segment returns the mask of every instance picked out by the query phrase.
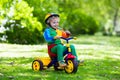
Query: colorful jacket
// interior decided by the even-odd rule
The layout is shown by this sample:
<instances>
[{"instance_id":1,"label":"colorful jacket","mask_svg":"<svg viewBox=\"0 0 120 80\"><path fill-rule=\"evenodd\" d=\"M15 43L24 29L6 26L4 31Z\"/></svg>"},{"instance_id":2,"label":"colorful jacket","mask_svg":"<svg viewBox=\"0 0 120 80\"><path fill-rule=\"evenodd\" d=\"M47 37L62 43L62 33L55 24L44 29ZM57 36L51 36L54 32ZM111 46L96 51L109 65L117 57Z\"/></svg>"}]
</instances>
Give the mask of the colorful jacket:
<instances>
[{"instance_id":1,"label":"colorful jacket","mask_svg":"<svg viewBox=\"0 0 120 80\"><path fill-rule=\"evenodd\" d=\"M55 36L60 36L65 38L69 37L65 35L67 34L63 31L59 29L56 30L50 27L49 27L47 28L46 28L43 34L43 35L45 39L48 43L49 44L61 44L62 43L60 39L54 39Z\"/></svg>"}]
</instances>

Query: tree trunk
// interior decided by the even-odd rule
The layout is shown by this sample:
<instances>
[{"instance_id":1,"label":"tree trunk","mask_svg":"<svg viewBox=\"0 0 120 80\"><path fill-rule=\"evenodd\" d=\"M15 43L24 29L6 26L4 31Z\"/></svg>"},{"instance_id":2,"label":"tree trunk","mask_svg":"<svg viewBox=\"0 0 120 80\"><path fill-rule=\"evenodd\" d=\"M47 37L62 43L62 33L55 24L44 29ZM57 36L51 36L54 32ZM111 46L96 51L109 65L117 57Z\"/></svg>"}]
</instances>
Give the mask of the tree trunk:
<instances>
[{"instance_id":1,"label":"tree trunk","mask_svg":"<svg viewBox=\"0 0 120 80\"><path fill-rule=\"evenodd\" d=\"M117 20L119 9L120 8L116 8L115 11L113 22L113 30L115 30L115 28L117 25Z\"/></svg>"}]
</instances>

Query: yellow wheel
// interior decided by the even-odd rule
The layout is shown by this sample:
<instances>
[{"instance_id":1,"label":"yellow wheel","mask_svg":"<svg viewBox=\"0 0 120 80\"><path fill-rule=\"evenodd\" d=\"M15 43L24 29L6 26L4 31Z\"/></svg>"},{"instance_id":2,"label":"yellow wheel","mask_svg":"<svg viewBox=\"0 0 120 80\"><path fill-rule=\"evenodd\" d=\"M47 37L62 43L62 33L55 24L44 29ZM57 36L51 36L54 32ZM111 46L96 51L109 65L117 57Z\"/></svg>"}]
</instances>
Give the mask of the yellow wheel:
<instances>
[{"instance_id":1,"label":"yellow wheel","mask_svg":"<svg viewBox=\"0 0 120 80\"><path fill-rule=\"evenodd\" d=\"M32 64L32 69L35 71L43 70L43 65L42 61L38 60L34 60Z\"/></svg>"},{"instance_id":2,"label":"yellow wheel","mask_svg":"<svg viewBox=\"0 0 120 80\"><path fill-rule=\"evenodd\" d=\"M65 68L65 72L68 73L76 73L78 68L78 64L77 61L73 60L68 60L66 61L67 65Z\"/></svg>"}]
</instances>

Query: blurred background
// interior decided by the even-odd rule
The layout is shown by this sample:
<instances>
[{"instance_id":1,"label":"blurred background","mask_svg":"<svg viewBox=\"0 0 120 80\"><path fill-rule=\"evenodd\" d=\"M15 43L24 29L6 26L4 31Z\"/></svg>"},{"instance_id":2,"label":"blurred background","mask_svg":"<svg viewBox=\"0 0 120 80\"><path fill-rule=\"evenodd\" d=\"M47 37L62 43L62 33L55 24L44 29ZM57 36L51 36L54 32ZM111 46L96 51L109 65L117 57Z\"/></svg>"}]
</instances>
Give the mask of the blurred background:
<instances>
[{"instance_id":1,"label":"blurred background","mask_svg":"<svg viewBox=\"0 0 120 80\"><path fill-rule=\"evenodd\" d=\"M120 0L0 0L0 43L4 43L23 44L39 44L44 42L43 36L43 32L46 27L45 23L44 22L44 18L47 13L56 13L60 14L60 19L61 19L60 23L60 27L71 31L72 35L76 36L85 35L92 35L99 34L105 36L120 36Z\"/></svg>"}]
</instances>

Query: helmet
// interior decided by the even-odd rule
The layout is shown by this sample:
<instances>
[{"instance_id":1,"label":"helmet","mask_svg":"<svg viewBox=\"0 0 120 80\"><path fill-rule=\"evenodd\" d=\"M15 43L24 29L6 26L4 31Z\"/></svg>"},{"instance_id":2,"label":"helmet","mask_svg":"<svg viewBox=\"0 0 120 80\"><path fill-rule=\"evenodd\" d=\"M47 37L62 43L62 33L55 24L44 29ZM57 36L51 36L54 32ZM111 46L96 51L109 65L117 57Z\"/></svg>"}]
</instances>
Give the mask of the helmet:
<instances>
[{"instance_id":1,"label":"helmet","mask_svg":"<svg viewBox=\"0 0 120 80\"><path fill-rule=\"evenodd\" d=\"M48 24L47 20L51 17L56 16L54 17L59 17L59 15L55 13L48 13L45 17L45 23Z\"/></svg>"}]
</instances>

